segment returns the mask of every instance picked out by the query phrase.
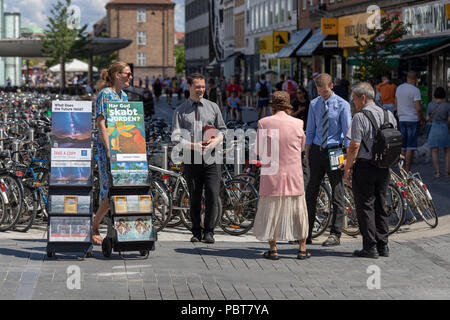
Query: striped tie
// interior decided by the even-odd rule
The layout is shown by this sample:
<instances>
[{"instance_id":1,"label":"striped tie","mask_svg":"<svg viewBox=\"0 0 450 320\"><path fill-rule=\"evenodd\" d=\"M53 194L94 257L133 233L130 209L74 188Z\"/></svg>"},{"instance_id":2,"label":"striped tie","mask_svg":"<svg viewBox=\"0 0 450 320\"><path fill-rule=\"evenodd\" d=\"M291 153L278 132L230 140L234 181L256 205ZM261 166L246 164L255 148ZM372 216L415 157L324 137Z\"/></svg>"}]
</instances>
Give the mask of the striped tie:
<instances>
[{"instance_id":1,"label":"striped tie","mask_svg":"<svg viewBox=\"0 0 450 320\"><path fill-rule=\"evenodd\" d=\"M321 148L323 149L327 148L328 140L329 118L328 120L328 102L325 102L324 115L323 113L321 124L322 122L322 139Z\"/></svg>"}]
</instances>

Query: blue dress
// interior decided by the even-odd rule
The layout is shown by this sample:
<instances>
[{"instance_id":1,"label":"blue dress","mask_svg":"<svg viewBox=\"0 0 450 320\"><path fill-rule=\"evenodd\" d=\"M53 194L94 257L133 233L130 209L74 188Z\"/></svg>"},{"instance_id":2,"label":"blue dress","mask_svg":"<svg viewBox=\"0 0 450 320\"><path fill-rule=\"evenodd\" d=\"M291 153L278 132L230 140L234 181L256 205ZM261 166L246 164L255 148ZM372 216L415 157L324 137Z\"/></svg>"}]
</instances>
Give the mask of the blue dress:
<instances>
[{"instance_id":1,"label":"blue dress","mask_svg":"<svg viewBox=\"0 0 450 320\"><path fill-rule=\"evenodd\" d=\"M100 196L101 200L108 197L109 189L109 182L107 168L107 163L108 159L107 156L106 149L101 138L100 131L97 136L97 149L99 178ZM110 88L104 88L99 94L96 101L96 119L102 114L104 118L107 125L107 117L106 102L127 102L128 98L125 92L121 91L120 97L116 92Z\"/></svg>"}]
</instances>

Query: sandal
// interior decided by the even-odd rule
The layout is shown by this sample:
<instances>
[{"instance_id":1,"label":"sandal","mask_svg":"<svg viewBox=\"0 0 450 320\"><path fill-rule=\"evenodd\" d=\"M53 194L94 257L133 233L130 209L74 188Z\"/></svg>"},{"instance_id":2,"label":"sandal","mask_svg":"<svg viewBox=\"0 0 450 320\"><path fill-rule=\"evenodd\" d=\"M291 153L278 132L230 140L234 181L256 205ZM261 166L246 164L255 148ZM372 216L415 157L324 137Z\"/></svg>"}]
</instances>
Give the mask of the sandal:
<instances>
[{"instance_id":1,"label":"sandal","mask_svg":"<svg viewBox=\"0 0 450 320\"><path fill-rule=\"evenodd\" d=\"M276 250L270 250L266 252L265 252L263 256L264 256L264 258L271 260L279 260L279 257Z\"/></svg>"},{"instance_id":2,"label":"sandal","mask_svg":"<svg viewBox=\"0 0 450 320\"><path fill-rule=\"evenodd\" d=\"M308 251L301 251L299 250L298 252L297 259L301 260L305 260L310 258L311 257L311 253Z\"/></svg>"},{"instance_id":3,"label":"sandal","mask_svg":"<svg viewBox=\"0 0 450 320\"><path fill-rule=\"evenodd\" d=\"M435 172L434 178L435 177L436 178L440 178L440 176L441 176L439 172Z\"/></svg>"}]
</instances>

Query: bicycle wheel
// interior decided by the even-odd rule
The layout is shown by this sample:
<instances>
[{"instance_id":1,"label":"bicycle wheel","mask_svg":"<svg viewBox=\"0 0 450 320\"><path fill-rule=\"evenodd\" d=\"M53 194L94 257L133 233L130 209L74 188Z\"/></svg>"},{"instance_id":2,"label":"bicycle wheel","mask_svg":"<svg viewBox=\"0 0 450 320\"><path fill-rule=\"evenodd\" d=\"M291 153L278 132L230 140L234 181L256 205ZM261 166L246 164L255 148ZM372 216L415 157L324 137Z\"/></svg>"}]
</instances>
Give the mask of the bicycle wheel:
<instances>
[{"instance_id":1,"label":"bicycle wheel","mask_svg":"<svg viewBox=\"0 0 450 320\"><path fill-rule=\"evenodd\" d=\"M168 223L171 218L172 206L172 200L165 185L159 181L153 180L152 185L152 190L151 190L153 201L153 211L154 219L153 219L156 230L158 232L162 230L166 227Z\"/></svg>"},{"instance_id":2,"label":"bicycle wheel","mask_svg":"<svg viewBox=\"0 0 450 320\"><path fill-rule=\"evenodd\" d=\"M180 199L180 202L182 202L182 206L185 208L180 210L180 217L183 224L190 232L192 229L192 221L190 211L190 203L189 198L185 190L183 193ZM218 212L215 223L216 228L219 225L220 217L222 214L222 201L219 195L218 198ZM205 216L205 207L204 205L205 201L205 197L203 193L202 197L201 214L201 224L203 228Z\"/></svg>"},{"instance_id":3,"label":"bicycle wheel","mask_svg":"<svg viewBox=\"0 0 450 320\"><path fill-rule=\"evenodd\" d=\"M5 203L5 208L2 215L0 222L0 231L4 232L14 227L20 216L22 206L23 192L24 194L22 182L16 176L9 174L5 173L0 176L0 184L3 190L2 191L6 198L8 203Z\"/></svg>"},{"instance_id":4,"label":"bicycle wheel","mask_svg":"<svg viewBox=\"0 0 450 320\"><path fill-rule=\"evenodd\" d=\"M393 234L399 229L402 224L404 220L405 212L406 208L404 203L404 199L402 190L394 183L390 183L388 186L387 191L385 203L385 209L389 216L389 235Z\"/></svg>"},{"instance_id":5,"label":"bicycle wheel","mask_svg":"<svg viewBox=\"0 0 450 320\"><path fill-rule=\"evenodd\" d=\"M32 226L35 220L38 205L37 194L36 190L30 186L26 185L24 187L24 194L22 206L20 215L18 220L12 229L12 230L20 232L27 232Z\"/></svg>"},{"instance_id":6,"label":"bicycle wheel","mask_svg":"<svg viewBox=\"0 0 450 320\"><path fill-rule=\"evenodd\" d=\"M222 214L220 217L220 226L223 230L225 232L231 235L241 235L247 233L253 226L256 215L259 197L258 193L251 183L247 181L238 179L233 179L225 183L225 188L223 191L223 197L224 205Z\"/></svg>"},{"instance_id":7,"label":"bicycle wheel","mask_svg":"<svg viewBox=\"0 0 450 320\"><path fill-rule=\"evenodd\" d=\"M316 238L325 232L331 222L332 210L331 197L331 193L329 189L325 183L321 183L319 190L319 193L316 204L316 216L313 228L311 237Z\"/></svg>"},{"instance_id":8,"label":"bicycle wheel","mask_svg":"<svg viewBox=\"0 0 450 320\"><path fill-rule=\"evenodd\" d=\"M345 202L344 221L342 232L350 236L357 236L360 232L358 220L357 218L355 206L352 188L346 184L344 184L344 198Z\"/></svg>"},{"instance_id":9,"label":"bicycle wheel","mask_svg":"<svg viewBox=\"0 0 450 320\"><path fill-rule=\"evenodd\" d=\"M417 201L416 206L417 211L427 225L428 224L431 228L437 227L438 223L438 218L437 214L431 195L426 186L420 179L414 177L411 182L411 188Z\"/></svg>"}]
</instances>

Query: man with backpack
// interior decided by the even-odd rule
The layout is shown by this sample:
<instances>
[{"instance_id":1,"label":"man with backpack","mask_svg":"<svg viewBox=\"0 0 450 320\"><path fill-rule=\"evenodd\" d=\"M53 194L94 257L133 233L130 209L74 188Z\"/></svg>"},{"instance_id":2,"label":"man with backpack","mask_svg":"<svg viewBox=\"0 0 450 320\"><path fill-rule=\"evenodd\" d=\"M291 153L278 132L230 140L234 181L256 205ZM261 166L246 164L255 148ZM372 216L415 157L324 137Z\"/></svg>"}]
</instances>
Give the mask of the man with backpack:
<instances>
[{"instance_id":1,"label":"man with backpack","mask_svg":"<svg viewBox=\"0 0 450 320\"><path fill-rule=\"evenodd\" d=\"M397 129L396 119L392 113L377 106L374 101L375 95L373 88L369 83L361 83L354 88L352 94L354 103L357 110L347 134L350 144L347 150L347 158L340 167L344 172L344 180L352 187L358 221L363 240L363 249L354 252L354 256L376 259L380 256L389 257L388 239L389 229L389 214L386 210L385 199L390 177L389 168L395 165L398 161L401 153L402 143L402 135ZM349 180L353 167L352 181Z\"/></svg>"},{"instance_id":2,"label":"man with backpack","mask_svg":"<svg viewBox=\"0 0 450 320\"><path fill-rule=\"evenodd\" d=\"M261 119L261 114L263 114L262 118L266 116L266 113L268 116L268 109L269 105L270 95L272 91L272 88L270 83L266 81L266 79L265 75L261 75L260 80L256 85L256 90L258 98L258 104L257 102L258 112L258 119Z\"/></svg>"}]
</instances>

